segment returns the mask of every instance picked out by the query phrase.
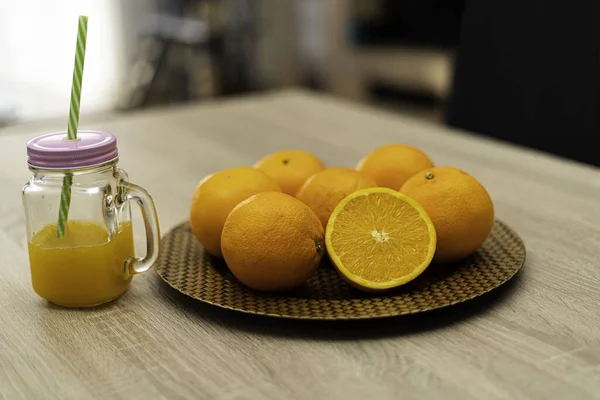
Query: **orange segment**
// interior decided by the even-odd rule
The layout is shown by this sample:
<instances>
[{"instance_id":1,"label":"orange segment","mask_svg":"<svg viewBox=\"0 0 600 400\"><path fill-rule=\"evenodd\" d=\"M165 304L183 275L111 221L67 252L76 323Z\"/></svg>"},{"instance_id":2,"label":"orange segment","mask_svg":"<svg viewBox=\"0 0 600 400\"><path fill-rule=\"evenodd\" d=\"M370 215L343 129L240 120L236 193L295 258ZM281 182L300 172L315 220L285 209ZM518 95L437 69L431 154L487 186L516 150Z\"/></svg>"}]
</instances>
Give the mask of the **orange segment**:
<instances>
[{"instance_id":1,"label":"orange segment","mask_svg":"<svg viewBox=\"0 0 600 400\"><path fill-rule=\"evenodd\" d=\"M411 198L399 192L385 188L370 188L357 191L345 198L334 210L326 228L326 246L331 259L340 273L356 287L366 290L381 290L393 288L404 284L416 278L428 267L434 255L436 246L436 235L434 227L429 217L421 206Z\"/></svg>"}]
</instances>

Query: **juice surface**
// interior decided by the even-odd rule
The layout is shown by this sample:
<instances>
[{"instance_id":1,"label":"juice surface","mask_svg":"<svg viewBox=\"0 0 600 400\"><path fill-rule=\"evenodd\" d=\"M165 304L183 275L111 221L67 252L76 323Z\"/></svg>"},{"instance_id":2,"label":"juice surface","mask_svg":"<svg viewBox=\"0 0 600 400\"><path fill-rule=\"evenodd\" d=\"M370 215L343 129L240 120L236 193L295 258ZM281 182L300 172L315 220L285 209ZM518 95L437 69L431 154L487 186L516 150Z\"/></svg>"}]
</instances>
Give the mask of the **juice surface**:
<instances>
[{"instance_id":1,"label":"juice surface","mask_svg":"<svg viewBox=\"0 0 600 400\"><path fill-rule=\"evenodd\" d=\"M33 288L37 294L55 304L72 307L97 305L114 299L126 291L131 279L124 269L124 262L128 256L134 256L133 231L130 221L121 225L118 233L109 241L109 235L105 227L94 222L87 221L69 220L63 238L57 239L57 224L48 224L34 236L28 244Z\"/></svg>"}]
</instances>

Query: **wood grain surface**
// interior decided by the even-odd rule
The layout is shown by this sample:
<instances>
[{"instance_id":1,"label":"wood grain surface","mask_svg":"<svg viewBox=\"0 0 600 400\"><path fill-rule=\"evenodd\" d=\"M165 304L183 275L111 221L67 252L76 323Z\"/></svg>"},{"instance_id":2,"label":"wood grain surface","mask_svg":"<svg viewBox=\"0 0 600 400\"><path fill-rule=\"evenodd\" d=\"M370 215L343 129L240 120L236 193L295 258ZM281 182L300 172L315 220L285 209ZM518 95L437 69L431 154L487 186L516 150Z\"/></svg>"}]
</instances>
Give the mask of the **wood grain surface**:
<instances>
[{"instance_id":1,"label":"wood grain surface","mask_svg":"<svg viewBox=\"0 0 600 400\"><path fill-rule=\"evenodd\" d=\"M118 136L122 165L134 182L147 188L156 200L163 233L187 218L192 192L203 175L230 166L249 165L265 153L284 148L301 148L314 152L329 165L352 167L365 152L389 142L406 142L422 148L440 165L453 165L469 171L485 185L494 199L497 215L523 236L529 256L520 274L504 288L465 305L406 318L344 323L313 323L246 316L202 305L171 290L151 271L135 278L131 288L118 302L91 310L69 310L52 306L36 296L31 288L20 189L30 175L26 165L25 142L35 135L63 128L62 124L32 125L0 130L0 268L0 397L7 399L325 399L600 399L600 170L353 104L299 91L289 91L216 103L134 113L88 122L82 117L81 126L106 130Z\"/></svg>"}]
</instances>

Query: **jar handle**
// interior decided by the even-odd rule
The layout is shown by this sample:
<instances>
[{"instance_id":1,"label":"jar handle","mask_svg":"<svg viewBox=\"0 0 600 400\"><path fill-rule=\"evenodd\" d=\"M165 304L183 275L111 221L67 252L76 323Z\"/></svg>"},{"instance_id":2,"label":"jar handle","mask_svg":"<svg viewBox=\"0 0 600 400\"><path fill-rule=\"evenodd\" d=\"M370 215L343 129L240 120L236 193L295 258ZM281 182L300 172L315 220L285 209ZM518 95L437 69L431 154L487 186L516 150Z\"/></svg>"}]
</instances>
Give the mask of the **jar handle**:
<instances>
[{"instance_id":1,"label":"jar handle","mask_svg":"<svg viewBox=\"0 0 600 400\"><path fill-rule=\"evenodd\" d=\"M123 190L124 201L133 201L140 207L145 227L146 241L146 255L142 258L129 257L125 262L125 268L131 276L133 275L144 272L151 268L159 256L159 251L160 232L158 219L153 199L145 189L130 182L122 180L120 184Z\"/></svg>"}]
</instances>

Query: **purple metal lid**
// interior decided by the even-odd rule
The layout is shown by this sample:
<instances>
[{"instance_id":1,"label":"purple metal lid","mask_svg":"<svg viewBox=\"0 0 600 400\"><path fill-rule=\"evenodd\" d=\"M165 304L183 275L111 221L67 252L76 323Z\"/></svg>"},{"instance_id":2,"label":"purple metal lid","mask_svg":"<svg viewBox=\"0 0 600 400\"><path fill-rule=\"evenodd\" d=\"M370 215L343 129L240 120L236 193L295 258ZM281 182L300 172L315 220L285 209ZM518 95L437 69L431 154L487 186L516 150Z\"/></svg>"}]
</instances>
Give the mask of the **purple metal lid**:
<instances>
[{"instance_id":1,"label":"purple metal lid","mask_svg":"<svg viewBox=\"0 0 600 400\"><path fill-rule=\"evenodd\" d=\"M78 132L78 140L68 140L66 132L59 132L43 135L30 140L27 144L28 163L31 167L50 169L72 169L89 167L105 163L118 157L117 141L114 136L105 132L83 130Z\"/></svg>"}]
</instances>

